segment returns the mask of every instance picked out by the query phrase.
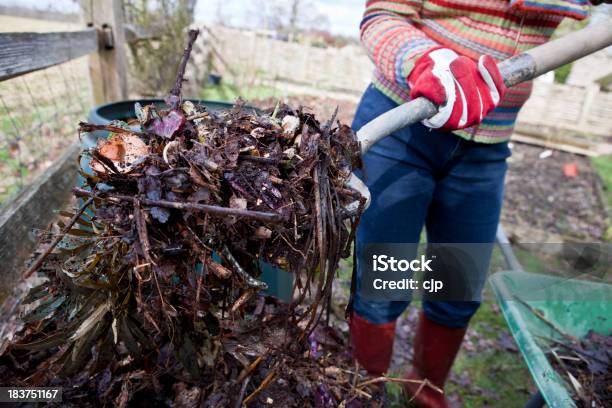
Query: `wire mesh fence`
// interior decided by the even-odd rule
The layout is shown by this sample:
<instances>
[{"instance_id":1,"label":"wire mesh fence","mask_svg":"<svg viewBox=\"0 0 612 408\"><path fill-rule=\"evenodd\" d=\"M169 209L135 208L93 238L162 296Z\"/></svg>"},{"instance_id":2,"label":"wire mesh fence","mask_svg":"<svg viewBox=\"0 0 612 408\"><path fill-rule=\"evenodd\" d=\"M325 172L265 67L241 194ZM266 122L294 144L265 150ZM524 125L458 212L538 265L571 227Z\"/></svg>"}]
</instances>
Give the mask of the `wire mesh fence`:
<instances>
[{"instance_id":1,"label":"wire mesh fence","mask_svg":"<svg viewBox=\"0 0 612 408\"><path fill-rule=\"evenodd\" d=\"M77 138L76 127L78 121L84 119L91 104L91 91L88 78L86 57L60 65L5 81L0 83L0 205L16 194L53 163L56 158L60 156L64 148Z\"/></svg>"}]
</instances>

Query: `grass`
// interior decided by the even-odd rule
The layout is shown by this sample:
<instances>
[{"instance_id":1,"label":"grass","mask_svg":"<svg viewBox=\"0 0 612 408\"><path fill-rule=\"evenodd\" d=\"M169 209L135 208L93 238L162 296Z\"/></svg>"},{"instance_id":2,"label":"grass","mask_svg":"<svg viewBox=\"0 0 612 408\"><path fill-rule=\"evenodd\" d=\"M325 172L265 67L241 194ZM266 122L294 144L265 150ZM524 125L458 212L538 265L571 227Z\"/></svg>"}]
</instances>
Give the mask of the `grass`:
<instances>
[{"instance_id":1,"label":"grass","mask_svg":"<svg viewBox=\"0 0 612 408\"><path fill-rule=\"evenodd\" d=\"M0 179L0 204L10 200L22 187L27 185L47 167L49 163L58 158L66 145L77 137L75 125L85 117L90 93L87 81L87 65L84 57L61 65L8 80L0 83ZM9 24L13 21L27 20L22 25L31 28L25 31L41 31L26 23L28 19L10 18L0 15L0 21ZM46 21L32 20L41 24L45 27L42 31L55 31L53 21L50 27L45 26Z\"/></svg>"},{"instance_id":2,"label":"grass","mask_svg":"<svg viewBox=\"0 0 612 408\"><path fill-rule=\"evenodd\" d=\"M563 84L565 84L569 75L571 71L572 66L572 62L568 64L564 65L554 70L554 76L555 82Z\"/></svg>"},{"instance_id":3,"label":"grass","mask_svg":"<svg viewBox=\"0 0 612 408\"><path fill-rule=\"evenodd\" d=\"M508 407L523 407L527 401L534 387L527 367L520 354L491 348L470 356L463 349L457 358L454 368L455 373L468 373L473 383L468 387L450 383L448 387L448 393L458 393L465 407L478 407L490 405ZM495 302L490 292L486 290L485 295L488 299L482 305L472 320L470 328L481 334L484 339L498 340L500 331L507 330L506 323L502 315L494 307Z\"/></svg>"},{"instance_id":4,"label":"grass","mask_svg":"<svg viewBox=\"0 0 612 408\"><path fill-rule=\"evenodd\" d=\"M605 198L607 199L607 203L608 207L612 208L612 155L606 155L608 156L592 157L591 160L592 165L603 181L604 187Z\"/></svg>"},{"instance_id":5,"label":"grass","mask_svg":"<svg viewBox=\"0 0 612 408\"><path fill-rule=\"evenodd\" d=\"M234 84L223 82L221 84L216 86L208 85L202 89L201 98L203 99L233 102L239 97L248 100L264 99L272 97L277 97L281 96L280 92L275 88L263 85L255 85L247 88L241 89Z\"/></svg>"},{"instance_id":6,"label":"grass","mask_svg":"<svg viewBox=\"0 0 612 408\"><path fill-rule=\"evenodd\" d=\"M48 160L55 160L60 152L57 148L64 138L75 137L70 133L66 134L62 129L61 119L52 119L53 109L52 105L43 106L36 110L19 107L10 111L11 117L4 109L0 108L0 204L11 199L16 194L26 185L30 183L34 177L40 173L39 167L42 162ZM40 128L41 122L47 124L50 129L50 138L46 139ZM74 115L70 117L76 122L79 118Z\"/></svg>"},{"instance_id":7,"label":"grass","mask_svg":"<svg viewBox=\"0 0 612 408\"><path fill-rule=\"evenodd\" d=\"M593 167L600 177L603 183L604 189L604 196L609 212L612 208L612 155L606 155L608 156L592 157L591 162ZM608 212L608 228L604 236L605 241L612 241L612 225L611 214Z\"/></svg>"},{"instance_id":8,"label":"grass","mask_svg":"<svg viewBox=\"0 0 612 408\"><path fill-rule=\"evenodd\" d=\"M9 175L12 176L12 182L8 183L3 183L0 186L0 204L4 202L8 198L16 194L20 190L21 186L20 179L27 180L29 176L29 172L28 168L22 166L19 160L12 157L8 151L4 150L0 150L0 170L5 176Z\"/></svg>"}]
</instances>

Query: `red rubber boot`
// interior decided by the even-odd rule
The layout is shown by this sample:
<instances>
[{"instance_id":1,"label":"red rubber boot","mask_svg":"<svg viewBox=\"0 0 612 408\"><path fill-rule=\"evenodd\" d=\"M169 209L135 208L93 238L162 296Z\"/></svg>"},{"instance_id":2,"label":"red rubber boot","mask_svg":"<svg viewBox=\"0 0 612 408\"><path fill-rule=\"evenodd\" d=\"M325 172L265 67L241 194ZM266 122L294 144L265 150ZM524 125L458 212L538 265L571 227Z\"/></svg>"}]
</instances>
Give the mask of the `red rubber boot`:
<instances>
[{"instance_id":1,"label":"red rubber boot","mask_svg":"<svg viewBox=\"0 0 612 408\"><path fill-rule=\"evenodd\" d=\"M373 375L381 375L388 370L392 353L396 322L378 324L370 322L353 312L350 321L350 330L353 355L360 365Z\"/></svg>"},{"instance_id":2,"label":"red rubber boot","mask_svg":"<svg viewBox=\"0 0 612 408\"><path fill-rule=\"evenodd\" d=\"M443 390L447 378L466 332L466 328L450 328L431 321L421 312L417 330L413 345L414 354L412 371L406 377L407 379L420 380L426 379L434 385ZM428 386L424 386L417 394L420 385L407 383L404 388L408 396L416 406L430 408L448 408L448 402L443 394Z\"/></svg>"}]
</instances>

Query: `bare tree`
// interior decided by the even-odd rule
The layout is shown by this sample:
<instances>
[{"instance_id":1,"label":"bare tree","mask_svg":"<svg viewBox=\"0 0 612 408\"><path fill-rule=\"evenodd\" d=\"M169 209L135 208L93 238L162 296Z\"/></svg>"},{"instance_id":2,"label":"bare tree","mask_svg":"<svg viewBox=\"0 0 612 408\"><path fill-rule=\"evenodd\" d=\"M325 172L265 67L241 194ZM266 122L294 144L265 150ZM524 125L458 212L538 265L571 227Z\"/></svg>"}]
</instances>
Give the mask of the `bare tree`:
<instances>
[{"instance_id":1,"label":"bare tree","mask_svg":"<svg viewBox=\"0 0 612 408\"><path fill-rule=\"evenodd\" d=\"M181 55L177 50L181 50L184 44L185 32L193 21L194 11L196 0L124 0L124 10L127 23L147 29L153 29L158 35L155 39L139 41L129 44L130 56L130 72L136 85L136 90L143 95L152 96L156 94L165 94L174 81Z\"/></svg>"},{"instance_id":2,"label":"bare tree","mask_svg":"<svg viewBox=\"0 0 612 408\"><path fill-rule=\"evenodd\" d=\"M300 7L303 3L303 0L290 0L291 4L289 22L289 28L288 26L289 35L293 37L297 34L298 30L298 20L300 16Z\"/></svg>"},{"instance_id":3,"label":"bare tree","mask_svg":"<svg viewBox=\"0 0 612 408\"><path fill-rule=\"evenodd\" d=\"M267 29L275 30L286 35L290 38L294 38L300 31L317 30L325 30L329 28L329 19L324 15L318 12L317 8L314 2L310 0L255 0L252 14L256 16L257 22L257 26Z\"/></svg>"}]
</instances>

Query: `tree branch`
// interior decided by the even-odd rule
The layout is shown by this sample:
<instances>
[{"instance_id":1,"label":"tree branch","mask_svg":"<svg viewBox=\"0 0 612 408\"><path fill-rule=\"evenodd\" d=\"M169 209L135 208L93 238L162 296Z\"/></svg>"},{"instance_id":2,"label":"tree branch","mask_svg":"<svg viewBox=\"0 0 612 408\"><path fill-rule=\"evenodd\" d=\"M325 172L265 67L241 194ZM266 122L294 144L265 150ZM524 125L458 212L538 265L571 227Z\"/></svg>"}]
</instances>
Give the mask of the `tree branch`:
<instances>
[{"instance_id":1,"label":"tree branch","mask_svg":"<svg viewBox=\"0 0 612 408\"><path fill-rule=\"evenodd\" d=\"M181 99L181 94L183 82L185 81L184 77L186 68L192 49L193 45L199 34L199 30L195 29L190 29L188 35L188 42L182 56L176 80L174 85L170 92L170 94L167 103L169 101L172 109L176 109Z\"/></svg>"},{"instance_id":2,"label":"tree branch","mask_svg":"<svg viewBox=\"0 0 612 408\"><path fill-rule=\"evenodd\" d=\"M265 222L269 222L276 223L286 221L285 217L279 214L265 212L231 208L218 206L162 200L153 200L145 198L139 198L139 202L144 205L149 206L160 207L181 210L187 210L206 213L218 216L235 216L241 218L248 218ZM79 188L73 188L73 193L79 197L91 197L106 200L111 200L129 202L133 202L134 197L132 196L117 194L106 192L100 192L96 193L91 191Z\"/></svg>"}]
</instances>

